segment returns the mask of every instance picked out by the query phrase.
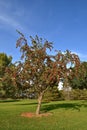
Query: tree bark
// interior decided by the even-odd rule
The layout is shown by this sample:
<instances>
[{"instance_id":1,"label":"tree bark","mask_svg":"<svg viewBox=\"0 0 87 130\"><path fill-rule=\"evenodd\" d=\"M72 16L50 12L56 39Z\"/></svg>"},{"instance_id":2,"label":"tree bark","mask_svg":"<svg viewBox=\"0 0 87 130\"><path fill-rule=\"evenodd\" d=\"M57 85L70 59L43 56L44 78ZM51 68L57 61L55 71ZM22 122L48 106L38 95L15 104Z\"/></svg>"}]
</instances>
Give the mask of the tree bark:
<instances>
[{"instance_id":1,"label":"tree bark","mask_svg":"<svg viewBox=\"0 0 87 130\"><path fill-rule=\"evenodd\" d=\"M38 97L38 105L36 111L36 115L39 115L40 113L41 104L43 95L43 92L41 92Z\"/></svg>"}]
</instances>

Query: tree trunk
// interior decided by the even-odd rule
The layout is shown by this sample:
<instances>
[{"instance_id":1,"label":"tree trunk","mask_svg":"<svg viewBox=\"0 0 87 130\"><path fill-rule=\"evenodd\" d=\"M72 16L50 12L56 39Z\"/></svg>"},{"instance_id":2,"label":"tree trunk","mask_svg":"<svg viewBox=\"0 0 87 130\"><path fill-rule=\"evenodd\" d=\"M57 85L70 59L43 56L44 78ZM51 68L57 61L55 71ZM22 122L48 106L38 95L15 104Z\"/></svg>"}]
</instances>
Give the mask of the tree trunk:
<instances>
[{"instance_id":1,"label":"tree trunk","mask_svg":"<svg viewBox=\"0 0 87 130\"><path fill-rule=\"evenodd\" d=\"M40 114L41 102L42 102L43 92L41 92L38 97L38 105L36 111L36 115Z\"/></svg>"}]
</instances>

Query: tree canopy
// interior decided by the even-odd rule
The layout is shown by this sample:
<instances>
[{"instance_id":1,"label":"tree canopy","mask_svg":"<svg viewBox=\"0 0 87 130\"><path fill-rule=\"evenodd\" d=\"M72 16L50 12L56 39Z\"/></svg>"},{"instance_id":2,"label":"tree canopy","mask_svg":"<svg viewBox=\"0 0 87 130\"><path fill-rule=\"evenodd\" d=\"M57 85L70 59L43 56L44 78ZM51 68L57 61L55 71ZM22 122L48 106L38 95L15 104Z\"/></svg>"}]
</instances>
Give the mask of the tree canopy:
<instances>
[{"instance_id":1,"label":"tree canopy","mask_svg":"<svg viewBox=\"0 0 87 130\"><path fill-rule=\"evenodd\" d=\"M87 62L83 62L79 65L78 69L78 73L75 74L75 68L72 69L72 73L71 74L73 78L69 77L69 82L72 88L75 89L87 89Z\"/></svg>"},{"instance_id":2,"label":"tree canopy","mask_svg":"<svg viewBox=\"0 0 87 130\"><path fill-rule=\"evenodd\" d=\"M0 53L0 97L3 97L6 93L7 92L6 89L7 91L9 86L10 88L10 81L8 86L8 84L5 80L4 82L4 79L6 75L6 68L11 66L12 64L12 57L10 56L6 56L8 55L4 53ZM8 80L10 78L8 75Z\"/></svg>"},{"instance_id":3,"label":"tree canopy","mask_svg":"<svg viewBox=\"0 0 87 130\"><path fill-rule=\"evenodd\" d=\"M32 88L34 92L37 93L38 97L38 104L36 112L36 114L39 114L40 112L40 110L42 98L45 92L49 87L53 87L58 85L58 83L60 80L60 78L64 78L68 76L71 72L70 69L67 68L67 64L70 63L71 63L71 68L73 64L76 67L74 68L78 68L79 62L80 64L79 57L76 55L71 53L70 51L66 50L66 51L62 53L61 51L57 51L56 55L51 55L47 53L47 49L49 49L51 51L53 47L53 45L52 43L42 39L37 36L34 39L31 35L30 37L31 41L30 45L24 35L18 31L18 32L20 35L19 39L17 40L16 47L18 47L20 48L21 56L21 61L19 62L17 62L14 73L13 74L13 78L17 86L24 90L28 90L28 93Z\"/></svg>"},{"instance_id":4,"label":"tree canopy","mask_svg":"<svg viewBox=\"0 0 87 130\"><path fill-rule=\"evenodd\" d=\"M12 58L11 56L8 56L4 53L0 53L0 76L1 78L4 74L5 70L5 68L11 64Z\"/></svg>"}]
</instances>

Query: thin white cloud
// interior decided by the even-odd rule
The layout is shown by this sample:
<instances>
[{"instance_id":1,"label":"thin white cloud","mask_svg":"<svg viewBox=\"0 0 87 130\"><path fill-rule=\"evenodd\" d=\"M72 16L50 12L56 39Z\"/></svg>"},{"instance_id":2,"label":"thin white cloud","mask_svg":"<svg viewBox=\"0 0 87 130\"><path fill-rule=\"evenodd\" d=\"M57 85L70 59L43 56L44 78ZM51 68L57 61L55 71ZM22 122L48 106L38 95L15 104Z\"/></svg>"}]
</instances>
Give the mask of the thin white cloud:
<instances>
[{"instance_id":1,"label":"thin white cloud","mask_svg":"<svg viewBox=\"0 0 87 130\"><path fill-rule=\"evenodd\" d=\"M81 61L87 61L87 54L82 53L73 51L73 53L77 54L79 57Z\"/></svg>"},{"instance_id":2,"label":"thin white cloud","mask_svg":"<svg viewBox=\"0 0 87 130\"><path fill-rule=\"evenodd\" d=\"M31 31L31 27L33 23L33 21L34 21L32 17L33 17L32 8L30 7L28 12L26 7L25 9L24 6L19 6L19 4L23 5L21 3L17 1L17 4L15 1L5 0L0 0L0 28L3 29L10 29L8 30L13 29L11 30L15 29L15 30L17 29L24 33L32 34L36 31L32 31L33 29Z\"/></svg>"},{"instance_id":3,"label":"thin white cloud","mask_svg":"<svg viewBox=\"0 0 87 130\"><path fill-rule=\"evenodd\" d=\"M6 13L5 14L3 13L1 14L0 15L0 28L3 29L12 29L12 28L16 30L16 29L22 32L23 33L29 34L33 34L33 31L32 30L28 30L28 29L22 22L21 24L21 19L19 19L17 20L18 17L13 18L15 17L11 15Z\"/></svg>"},{"instance_id":4,"label":"thin white cloud","mask_svg":"<svg viewBox=\"0 0 87 130\"><path fill-rule=\"evenodd\" d=\"M19 23L15 20L12 18L8 16L2 15L0 13L0 23L4 23L2 24L5 25L3 24L8 25L15 28L20 27L21 27Z\"/></svg>"},{"instance_id":5,"label":"thin white cloud","mask_svg":"<svg viewBox=\"0 0 87 130\"><path fill-rule=\"evenodd\" d=\"M18 9L17 11L16 8L14 8L13 3L8 1L2 0L0 0L0 24L2 27L2 28L6 27L4 28L13 28L17 29L18 28L22 28L21 24L18 19L18 18L14 13L15 11L17 15L17 12L19 13Z\"/></svg>"},{"instance_id":6,"label":"thin white cloud","mask_svg":"<svg viewBox=\"0 0 87 130\"><path fill-rule=\"evenodd\" d=\"M84 54L78 53L79 56L83 58L87 58L87 54Z\"/></svg>"}]
</instances>

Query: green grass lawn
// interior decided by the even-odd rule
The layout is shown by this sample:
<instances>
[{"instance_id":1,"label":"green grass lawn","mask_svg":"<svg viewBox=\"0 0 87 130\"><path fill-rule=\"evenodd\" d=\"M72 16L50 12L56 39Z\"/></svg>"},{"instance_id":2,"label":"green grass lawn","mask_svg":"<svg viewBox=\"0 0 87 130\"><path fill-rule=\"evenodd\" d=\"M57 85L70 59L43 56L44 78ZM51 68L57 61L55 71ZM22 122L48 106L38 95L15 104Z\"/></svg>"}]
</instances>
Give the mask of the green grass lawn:
<instances>
[{"instance_id":1,"label":"green grass lawn","mask_svg":"<svg viewBox=\"0 0 87 130\"><path fill-rule=\"evenodd\" d=\"M37 104L36 100L17 100L19 101L13 100L9 100L5 101L0 101L0 130L87 130L87 101L59 101L47 103L42 103L42 106L41 111L44 112L49 112L53 114L47 117L35 117L31 118L21 117L21 113L26 112L35 112L35 111Z\"/></svg>"}]
</instances>

